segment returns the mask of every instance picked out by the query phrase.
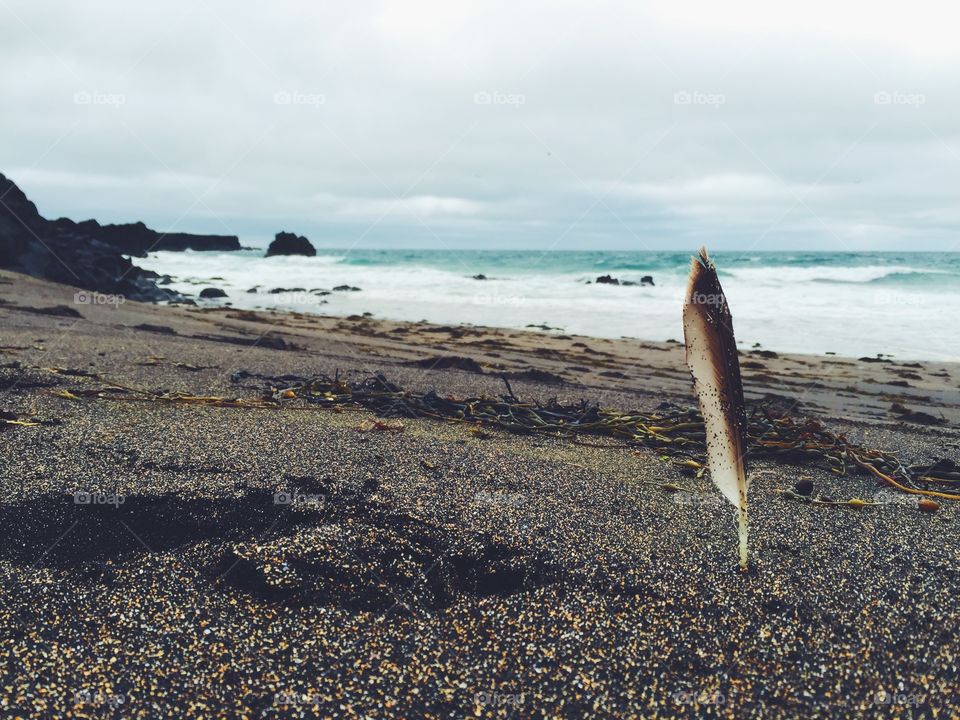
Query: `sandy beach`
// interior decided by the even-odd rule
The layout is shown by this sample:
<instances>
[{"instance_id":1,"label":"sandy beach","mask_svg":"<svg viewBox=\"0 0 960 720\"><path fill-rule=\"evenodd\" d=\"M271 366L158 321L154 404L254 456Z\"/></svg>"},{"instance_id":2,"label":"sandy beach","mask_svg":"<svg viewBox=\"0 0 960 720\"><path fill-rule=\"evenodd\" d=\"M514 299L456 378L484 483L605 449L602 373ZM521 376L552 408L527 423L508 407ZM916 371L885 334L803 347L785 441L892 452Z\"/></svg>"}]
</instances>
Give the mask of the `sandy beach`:
<instances>
[{"instance_id":1,"label":"sandy beach","mask_svg":"<svg viewBox=\"0 0 960 720\"><path fill-rule=\"evenodd\" d=\"M835 475L820 466L762 461L750 463L752 568L738 573L732 512L706 477L694 477L652 450L540 435L526 436L431 419L392 420L380 430L371 411L355 408L323 409L295 399L276 410L85 398L83 391L112 386L167 393L256 399L282 379L326 374L356 381L380 373L406 389L459 397L503 395L503 374L524 401L588 400L613 409L653 411L664 402L687 408L695 403L681 344L492 329L204 307L77 303L72 288L0 271L0 392L3 504L0 508L0 714L6 717L226 718L293 717L427 718L957 716L959 512L946 500L935 513L920 512L909 496L862 508L804 504L782 495L803 478L831 499L874 498L887 488L868 475ZM786 355L744 346L741 359L747 401L815 419L852 440L918 462L960 457L960 366L888 358ZM665 492L663 482L685 487L684 494ZM443 370L436 357L461 358Z\"/></svg>"}]
</instances>

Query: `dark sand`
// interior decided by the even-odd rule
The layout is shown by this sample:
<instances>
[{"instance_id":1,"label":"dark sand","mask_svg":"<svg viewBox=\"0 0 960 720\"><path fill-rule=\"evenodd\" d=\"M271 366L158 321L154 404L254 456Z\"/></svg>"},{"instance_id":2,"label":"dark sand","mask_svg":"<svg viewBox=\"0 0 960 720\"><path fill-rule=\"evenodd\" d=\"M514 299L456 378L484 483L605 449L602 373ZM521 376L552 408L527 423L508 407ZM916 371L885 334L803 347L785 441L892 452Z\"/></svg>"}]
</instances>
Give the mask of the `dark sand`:
<instances>
[{"instance_id":1,"label":"dark sand","mask_svg":"<svg viewBox=\"0 0 960 720\"><path fill-rule=\"evenodd\" d=\"M476 717L956 717L960 711L957 681L960 547L956 504L927 515L908 502L856 509L798 504L779 495L802 476L834 498L871 497L881 488L867 477L837 477L819 469L763 463L751 465L751 572L737 573L734 516L706 479L690 478L652 452L583 447L564 440L493 432L485 439L454 423L403 420L404 432L359 432L373 417L368 411L322 411L294 402L281 411L66 399L54 393L118 383L144 389L255 397L266 388L256 377L230 381L241 370L270 376L341 371L356 379L380 370L402 385L457 395L503 392L497 373L535 368L567 379L563 386L513 379L523 398L595 399L610 407L652 409L662 402L693 403L681 346L509 331L188 308L74 305L72 289L0 272L0 411L52 423L1 430L3 503L0 507L0 716L41 718ZM960 456L960 367L942 364L874 363L836 357L768 357L744 351L747 399L768 398L911 461ZM427 370L402 363L440 354L471 357L484 373ZM908 422L894 404L948 421L940 427ZM697 494L672 496L647 482L676 482ZM123 504L75 504L80 490ZM60 305L79 310L80 318L35 312ZM277 492L300 494L295 504L275 504Z\"/></svg>"}]
</instances>

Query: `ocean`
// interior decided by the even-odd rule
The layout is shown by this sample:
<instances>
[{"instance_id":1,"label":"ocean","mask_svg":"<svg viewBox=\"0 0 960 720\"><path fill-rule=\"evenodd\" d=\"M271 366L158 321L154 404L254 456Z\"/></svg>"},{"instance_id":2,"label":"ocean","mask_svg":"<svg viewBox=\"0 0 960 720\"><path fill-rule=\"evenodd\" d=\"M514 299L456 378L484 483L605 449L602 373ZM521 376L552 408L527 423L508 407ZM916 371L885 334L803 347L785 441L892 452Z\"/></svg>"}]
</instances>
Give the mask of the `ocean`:
<instances>
[{"instance_id":1,"label":"ocean","mask_svg":"<svg viewBox=\"0 0 960 720\"><path fill-rule=\"evenodd\" d=\"M263 249L232 252L158 252L134 263L173 278L171 288L197 296L202 287L215 286L227 291L228 299L197 302L250 309L275 308L342 316L369 312L380 318L450 324L465 323L510 328L548 326L551 332L617 338L622 336L646 340L682 340L681 310L691 253L663 252L593 252L377 250L318 250L317 257L263 257ZM923 253L721 252L713 254L732 310L738 343L744 348L760 347L776 351L855 356L888 355L901 360L960 360L960 253ZM602 274L638 284L643 276L653 276L655 286L616 286L594 282ZM362 288L359 292L339 291L322 296L309 291L343 285ZM270 294L277 287L293 291ZM480 273L489 279L472 279Z\"/></svg>"}]
</instances>

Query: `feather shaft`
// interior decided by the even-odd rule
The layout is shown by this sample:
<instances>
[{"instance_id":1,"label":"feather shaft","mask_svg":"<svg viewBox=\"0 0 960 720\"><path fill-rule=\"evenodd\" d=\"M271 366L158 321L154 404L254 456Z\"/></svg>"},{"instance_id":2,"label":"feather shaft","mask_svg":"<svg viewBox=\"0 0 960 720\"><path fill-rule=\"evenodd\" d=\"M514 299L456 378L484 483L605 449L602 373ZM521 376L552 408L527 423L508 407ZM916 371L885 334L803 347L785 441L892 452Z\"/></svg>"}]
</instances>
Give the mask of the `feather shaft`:
<instances>
[{"instance_id":1,"label":"feather shaft","mask_svg":"<svg viewBox=\"0 0 960 720\"><path fill-rule=\"evenodd\" d=\"M731 314L714 266L705 248L701 248L698 256L693 258L683 313L687 363L693 378L706 429L708 466L712 480L724 496L736 509L739 539L740 567L746 569L748 561L747 542L747 507L746 446L744 434L746 423L741 376Z\"/></svg>"}]
</instances>

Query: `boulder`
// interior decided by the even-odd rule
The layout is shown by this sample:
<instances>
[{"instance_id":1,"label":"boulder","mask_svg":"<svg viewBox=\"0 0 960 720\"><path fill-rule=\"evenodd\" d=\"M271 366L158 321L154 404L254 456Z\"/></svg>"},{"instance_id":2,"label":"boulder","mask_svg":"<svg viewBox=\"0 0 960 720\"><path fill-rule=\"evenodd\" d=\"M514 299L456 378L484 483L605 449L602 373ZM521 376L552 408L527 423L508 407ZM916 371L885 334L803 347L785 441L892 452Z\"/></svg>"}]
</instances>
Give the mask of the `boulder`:
<instances>
[{"instance_id":1,"label":"boulder","mask_svg":"<svg viewBox=\"0 0 960 720\"><path fill-rule=\"evenodd\" d=\"M199 294L199 297L208 299L213 298L219 298L228 297L226 292L220 288L212 287L208 287L201 290Z\"/></svg>"},{"instance_id":2,"label":"boulder","mask_svg":"<svg viewBox=\"0 0 960 720\"><path fill-rule=\"evenodd\" d=\"M275 239L271 243L268 248L266 253L266 257L281 255L290 255L315 256L316 250L306 237L282 231L275 235Z\"/></svg>"},{"instance_id":3,"label":"boulder","mask_svg":"<svg viewBox=\"0 0 960 720\"><path fill-rule=\"evenodd\" d=\"M616 278L609 275L604 275L597 278L595 282L598 284L620 285L620 281Z\"/></svg>"},{"instance_id":4,"label":"boulder","mask_svg":"<svg viewBox=\"0 0 960 720\"><path fill-rule=\"evenodd\" d=\"M653 286L655 285L653 277L648 275L641 278L641 286Z\"/></svg>"}]
</instances>

